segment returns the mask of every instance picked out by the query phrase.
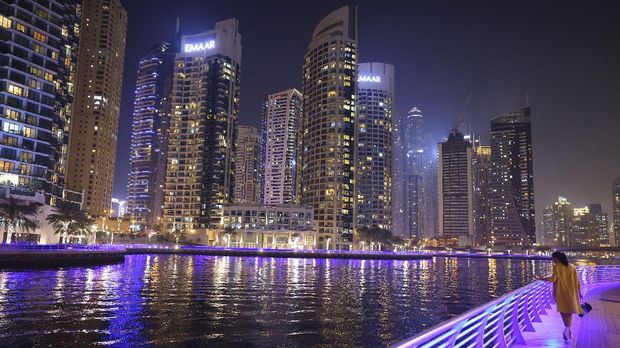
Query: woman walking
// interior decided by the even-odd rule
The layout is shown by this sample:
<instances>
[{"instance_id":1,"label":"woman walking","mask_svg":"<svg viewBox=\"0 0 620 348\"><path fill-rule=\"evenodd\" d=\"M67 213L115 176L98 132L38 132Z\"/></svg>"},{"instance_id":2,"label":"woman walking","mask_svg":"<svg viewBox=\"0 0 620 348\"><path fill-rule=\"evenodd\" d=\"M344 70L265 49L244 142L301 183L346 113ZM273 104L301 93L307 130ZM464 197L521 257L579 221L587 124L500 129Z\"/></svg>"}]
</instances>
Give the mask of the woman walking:
<instances>
[{"instance_id":1,"label":"woman walking","mask_svg":"<svg viewBox=\"0 0 620 348\"><path fill-rule=\"evenodd\" d=\"M566 255L561 252L555 252L552 254L553 268L553 273L551 277L546 277L539 279L553 282L553 292L557 310L561 315L565 328L563 332L564 340L573 339L572 324L573 314L582 314L582 310L579 299L582 297L579 280L575 266L569 263Z\"/></svg>"}]
</instances>

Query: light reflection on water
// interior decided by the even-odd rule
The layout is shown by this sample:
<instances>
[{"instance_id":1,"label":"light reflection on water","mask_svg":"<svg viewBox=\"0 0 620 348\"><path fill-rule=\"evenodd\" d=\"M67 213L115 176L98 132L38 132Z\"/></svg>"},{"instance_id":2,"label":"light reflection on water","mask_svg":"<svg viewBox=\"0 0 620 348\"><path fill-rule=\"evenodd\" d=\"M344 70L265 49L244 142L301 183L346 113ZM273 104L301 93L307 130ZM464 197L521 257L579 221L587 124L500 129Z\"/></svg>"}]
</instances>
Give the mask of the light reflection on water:
<instances>
[{"instance_id":1,"label":"light reflection on water","mask_svg":"<svg viewBox=\"0 0 620 348\"><path fill-rule=\"evenodd\" d=\"M130 255L120 264L77 268L0 271L0 343L9 346L23 345L62 346L104 345L122 346L133 345L283 346L385 346L411 336L429 327L530 282L535 275L550 271L550 263L518 260L456 259L436 258L432 260L404 261L292 259L166 255Z\"/></svg>"}]
</instances>

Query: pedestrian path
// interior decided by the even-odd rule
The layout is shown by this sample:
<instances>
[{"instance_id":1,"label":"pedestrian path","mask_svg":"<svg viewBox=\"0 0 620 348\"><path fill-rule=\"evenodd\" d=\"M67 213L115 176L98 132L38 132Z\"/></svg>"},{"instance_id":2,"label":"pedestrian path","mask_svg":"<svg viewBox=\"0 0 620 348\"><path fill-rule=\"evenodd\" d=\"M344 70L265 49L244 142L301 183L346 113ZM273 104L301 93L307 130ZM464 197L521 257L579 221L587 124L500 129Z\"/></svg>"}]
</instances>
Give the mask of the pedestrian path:
<instances>
[{"instance_id":1,"label":"pedestrian path","mask_svg":"<svg viewBox=\"0 0 620 348\"><path fill-rule=\"evenodd\" d=\"M586 301L591 304L594 309L582 319L575 315L573 321L574 340L565 341L562 336L564 328L560 315L556 310L555 306L548 310L546 315L541 316L542 322L534 324L535 332L524 332L525 345L515 345L515 347L534 347L593 348L620 347L620 283L603 285L592 288L586 295Z\"/></svg>"}]
</instances>

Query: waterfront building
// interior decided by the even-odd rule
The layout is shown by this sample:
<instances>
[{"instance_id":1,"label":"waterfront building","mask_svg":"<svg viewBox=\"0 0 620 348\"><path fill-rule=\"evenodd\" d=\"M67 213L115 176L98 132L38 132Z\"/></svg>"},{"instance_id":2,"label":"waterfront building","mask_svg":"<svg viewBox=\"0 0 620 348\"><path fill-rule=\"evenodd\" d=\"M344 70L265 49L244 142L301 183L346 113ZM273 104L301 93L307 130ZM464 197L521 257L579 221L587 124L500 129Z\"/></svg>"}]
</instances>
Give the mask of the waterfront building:
<instances>
[{"instance_id":1,"label":"waterfront building","mask_svg":"<svg viewBox=\"0 0 620 348\"><path fill-rule=\"evenodd\" d=\"M288 204L280 205L237 204L223 206L222 222L214 243L218 245L266 248L295 248L312 249L316 247L318 234L313 228L313 208L309 206L301 206Z\"/></svg>"},{"instance_id":2,"label":"waterfront building","mask_svg":"<svg viewBox=\"0 0 620 348\"><path fill-rule=\"evenodd\" d=\"M231 201L233 192L235 143L238 112L241 51L241 36L238 31L238 22L235 18L216 23L213 30L193 35L182 35L180 49L175 59L171 101L172 107L169 130L166 178L164 189L164 219L163 226L165 231L181 230L191 234L207 234L209 229L218 229L221 222L221 213L223 205Z\"/></svg>"},{"instance_id":3,"label":"waterfront building","mask_svg":"<svg viewBox=\"0 0 620 348\"><path fill-rule=\"evenodd\" d=\"M122 200L117 198L112 198L111 200L110 213L109 217L116 218L121 217L121 218L126 214L128 213L128 203L126 200ZM135 217L132 218L135 220ZM138 224L137 221L136 224Z\"/></svg>"},{"instance_id":4,"label":"waterfront building","mask_svg":"<svg viewBox=\"0 0 620 348\"><path fill-rule=\"evenodd\" d=\"M549 245L556 247L566 247L570 246L571 235L570 237L571 229L572 211L571 204L565 197L558 197L552 208L552 227L553 229L551 233Z\"/></svg>"},{"instance_id":5,"label":"waterfront building","mask_svg":"<svg viewBox=\"0 0 620 348\"><path fill-rule=\"evenodd\" d=\"M268 95L263 107L261 127L261 157L260 174L261 187L260 192L261 196L260 201L267 205L276 205L298 203L300 198L298 185L299 173L299 163L298 159L301 128L303 98L301 93L295 88Z\"/></svg>"},{"instance_id":6,"label":"waterfront building","mask_svg":"<svg viewBox=\"0 0 620 348\"><path fill-rule=\"evenodd\" d=\"M609 229L608 214L604 212L601 204L588 204L588 210L592 220L591 222L594 226L594 240L593 245L600 247L607 247L611 246L610 238L609 233Z\"/></svg>"},{"instance_id":7,"label":"waterfront building","mask_svg":"<svg viewBox=\"0 0 620 348\"><path fill-rule=\"evenodd\" d=\"M76 68L80 31L80 6L78 1L36 1L3 2L0 17L0 85L0 183L24 190L43 192L47 204L54 206L60 199L80 205L82 201L81 191L68 190L67 180L67 155L69 144L70 126L75 120L75 109L72 104L76 91ZM76 137L80 134L71 132Z\"/></svg>"},{"instance_id":8,"label":"waterfront building","mask_svg":"<svg viewBox=\"0 0 620 348\"><path fill-rule=\"evenodd\" d=\"M238 128L236 144L235 174L233 203L259 203L259 171L260 149L260 136L257 127L240 125Z\"/></svg>"},{"instance_id":9,"label":"waterfront building","mask_svg":"<svg viewBox=\"0 0 620 348\"><path fill-rule=\"evenodd\" d=\"M82 24L80 29L81 35L73 109L70 143L68 155L67 185L74 190L83 190L83 209L92 215L108 216L112 191L116 154L116 150L124 60L127 23L127 14L119 0L85 0L82 5Z\"/></svg>"},{"instance_id":10,"label":"waterfront building","mask_svg":"<svg viewBox=\"0 0 620 348\"><path fill-rule=\"evenodd\" d=\"M359 67L357 101L355 152L356 171L355 176L356 200L355 204L356 228L366 227L382 229L392 231L392 188L393 170L392 166L393 126L392 118L394 105L394 65L379 63L361 63Z\"/></svg>"},{"instance_id":11,"label":"waterfront building","mask_svg":"<svg viewBox=\"0 0 620 348\"><path fill-rule=\"evenodd\" d=\"M405 235L409 238L419 240L422 236L424 211L423 160L424 153L423 142L423 119L421 111L417 108L413 107L404 119L403 132L403 139L405 154L405 180L403 196L404 200L404 221Z\"/></svg>"},{"instance_id":12,"label":"waterfront building","mask_svg":"<svg viewBox=\"0 0 620 348\"><path fill-rule=\"evenodd\" d=\"M172 84L172 74L176 49L173 42L161 42L139 61L134 102L130 151L130 169L127 188L128 194L128 210L140 230L146 227L153 228L159 223L163 212L163 190L165 178L169 119L171 111L171 101L170 96Z\"/></svg>"},{"instance_id":13,"label":"waterfront building","mask_svg":"<svg viewBox=\"0 0 620 348\"><path fill-rule=\"evenodd\" d=\"M54 207L48 204L47 199L45 194L41 192L36 192L26 187L17 187L12 185L0 184L0 200L4 201L10 198L19 199L19 204L27 206L34 204L38 205L37 213L28 217L37 225L31 230L25 230L16 225L9 241L6 240L8 239L6 228L2 228L0 241L9 243L13 242L25 242L39 244L47 244L58 243L60 239L59 234L55 234L54 229L47 221L46 217L55 211Z\"/></svg>"},{"instance_id":14,"label":"waterfront building","mask_svg":"<svg viewBox=\"0 0 620 348\"><path fill-rule=\"evenodd\" d=\"M352 244L354 216L354 166L357 75L357 8L346 6L331 13L320 21L314 31L304 59L303 74L303 87L302 148L301 154L302 172L301 179L302 195L301 204L313 206L316 229L319 233L319 247L331 249L349 249Z\"/></svg>"},{"instance_id":15,"label":"waterfront building","mask_svg":"<svg viewBox=\"0 0 620 348\"><path fill-rule=\"evenodd\" d=\"M491 173L490 177L491 193L491 245L520 246L527 246L536 244L533 169L532 151L531 110L528 106L498 116L491 121Z\"/></svg>"},{"instance_id":16,"label":"waterfront building","mask_svg":"<svg viewBox=\"0 0 620 348\"><path fill-rule=\"evenodd\" d=\"M393 135L393 156L392 201L392 234L404 238L408 237L405 231L404 220L405 205L404 201L405 181L406 156L404 144L403 125L403 117L396 112L393 115L393 124L394 128Z\"/></svg>"},{"instance_id":17,"label":"waterfront building","mask_svg":"<svg viewBox=\"0 0 620 348\"><path fill-rule=\"evenodd\" d=\"M461 246L472 245L474 233L473 189L472 154L472 144L455 128L446 141L439 144L438 149L439 166L438 171L439 211L439 236L450 244L457 244Z\"/></svg>"},{"instance_id":18,"label":"waterfront building","mask_svg":"<svg viewBox=\"0 0 620 348\"><path fill-rule=\"evenodd\" d=\"M612 232L613 236L612 237L614 246L620 246L620 177L617 177L612 184L612 222L613 228Z\"/></svg>"},{"instance_id":19,"label":"waterfront building","mask_svg":"<svg viewBox=\"0 0 620 348\"><path fill-rule=\"evenodd\" d=\"M480 145L480 139L474 139L474 156L472 165L473 169L474 212L475 236L474 244L478 245L482 245L486 246L490 245L490 192L491 153L491 147Z\"/></svg>"},{"instance_id":20,"label":"waterfront building","mask_svg":"<svg viewBox=\"0 0 620 348\"><path fill-rule=\"evenodd\" d=\"M554 243L554 223L553 206L548 206L543 209L543 218L541 234L541 240L540 244L544 246L552 246Z\"/></svg>"}]
</instances>

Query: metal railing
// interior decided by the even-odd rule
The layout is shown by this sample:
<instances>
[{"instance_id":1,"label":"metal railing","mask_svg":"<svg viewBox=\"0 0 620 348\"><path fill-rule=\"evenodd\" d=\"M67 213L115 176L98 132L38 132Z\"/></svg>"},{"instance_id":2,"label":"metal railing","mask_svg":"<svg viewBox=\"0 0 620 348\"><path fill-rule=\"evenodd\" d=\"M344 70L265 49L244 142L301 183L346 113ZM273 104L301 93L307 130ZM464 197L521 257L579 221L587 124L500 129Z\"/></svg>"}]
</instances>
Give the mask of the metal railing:
<instances>
[{"instance_id":1,"label":"metal railing","mask_svg":"<svg viewBox=\"0 0 620 348\"><path fill-rule=\"evenodd\" d=\"M43 244L21 243L14 243L10 244L0 244L0 251L8 250L11 251L48 251L69 250L73 250L80 251L78 250L101 251L124 251L126 247L122 246L111 245L91 244Z\"/></svg>"},{"instance_id":2,"label":"metal railing","mask_svg":"<svg viewBox=\"0 0 620 348\"><path fill-rule=\"evenodd\" d=\"M533 322L542 322L541 315L546 315L554 301L552 295L552 283L543 281L536 281L503 296L442 323L419 334L411 339L395 344L393 348L431 348L444 347L448 348L457 347L508 347L515 343L522 344L526 343L522 332L534 331ZM620 265L604 265L600 266L584 266L578 267L578 274L585 293L589 286L604 283L620 282Z\"/></svg>"}]
</instances>

